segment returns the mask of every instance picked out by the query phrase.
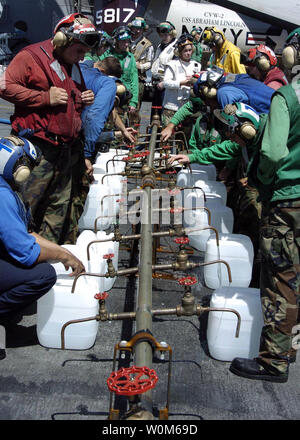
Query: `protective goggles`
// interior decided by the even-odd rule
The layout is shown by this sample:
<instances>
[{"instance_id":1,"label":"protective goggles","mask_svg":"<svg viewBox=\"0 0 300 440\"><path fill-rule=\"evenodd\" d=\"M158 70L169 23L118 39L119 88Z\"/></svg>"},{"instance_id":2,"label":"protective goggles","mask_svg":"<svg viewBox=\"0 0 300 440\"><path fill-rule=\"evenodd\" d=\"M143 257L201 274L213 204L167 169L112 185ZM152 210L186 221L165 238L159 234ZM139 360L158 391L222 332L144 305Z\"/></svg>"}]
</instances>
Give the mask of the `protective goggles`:
<instances>
[{"instance_id":1,"label":"protective goggles","mask_svg":"<svg viewBox=\"0 0 300 440\"><path fill-rule=\"evenodd\" d=\"M101 37L100 36L98 32L88 32L84 33L69 33L67 34L75 40L77 40L82 44L90 48L94 48L98 45L99 45Z\"/></svg>"},{"instance_id":2,"label":"protective goggles","mask_svg":"<svg viewBox=\"0 0 300 440\"><path fill-rule=\"evenodd\" d=\"M169 25L161 25L156 28L158 33L162 34L166 34L171 32L174 29Z\"/></svg>"}]
</instances>

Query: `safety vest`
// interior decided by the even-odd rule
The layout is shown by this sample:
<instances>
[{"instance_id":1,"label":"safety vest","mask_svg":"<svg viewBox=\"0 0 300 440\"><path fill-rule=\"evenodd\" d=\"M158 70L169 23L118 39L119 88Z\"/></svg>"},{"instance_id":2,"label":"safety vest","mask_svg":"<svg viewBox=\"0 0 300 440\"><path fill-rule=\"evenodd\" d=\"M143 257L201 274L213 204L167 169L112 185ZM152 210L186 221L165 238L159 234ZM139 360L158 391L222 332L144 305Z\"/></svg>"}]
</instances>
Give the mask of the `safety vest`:
<instances>
[{"instance_id":1,"label":"safety vest","mask_svg":"<svg viewBox=\"0 0 300 440\"><path fill-rule=\"evenodd\" d=\"M60 142L64 142L69 143L77 137L81 129L81 112L83 108L81 97L81 93L86 89L84 81L78 64L73 64L70 68L72 73L68 73L67 67L59 62L53 55L54 49L50 39L40 43L30 45L23 49L29 52L32 56L37 64L43 71L48 82L49 86L48 90L53 86L65 89L69 97L67 105L61 105L53 107L47 106L36 109L23 107L16 104L15 108L15 112L12 118L12 126L15 131L19 132L23 129L34 129L34 135L56 145ZM34 79L34 67L31 72ZM37 90L40 85L36 84Z\"/></svg>"},{"instance_id":2,"label":"safety vest","mask_svg":"<svg viewBox=\"0 0 300 440\"><path fill-rule=\"evenodd\" d=\"M132 50L132 52L134 55L136 61L143 62L143 61L141 58L142 56L151 45L152 47L152 43L145 37L143 37L136 45Z\"/></svg>"}]
</instances>

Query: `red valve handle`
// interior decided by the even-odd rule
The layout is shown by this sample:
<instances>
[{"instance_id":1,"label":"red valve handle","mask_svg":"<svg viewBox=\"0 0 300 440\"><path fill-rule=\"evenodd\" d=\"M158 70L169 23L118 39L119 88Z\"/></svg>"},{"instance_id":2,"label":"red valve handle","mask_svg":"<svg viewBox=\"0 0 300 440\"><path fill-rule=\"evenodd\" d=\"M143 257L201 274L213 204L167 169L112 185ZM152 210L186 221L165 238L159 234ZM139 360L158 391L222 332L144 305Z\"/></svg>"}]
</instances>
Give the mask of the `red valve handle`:
<instances>
[{"instance_id":1,"label":"red valve handle","mask_svg":"<svg viewBox=\"0 0 300 440\"><path fill-rule=\"evenodd\" d=\"M111 259L115 256L114 255L113 253L109 253L111 254L107 254L103 255L103 259Z\"/></svg>"},{"instance_id":2,"label":"red valve handle","mask_svg":"<svg viewBox=\"0 0 300 440\"><path fill-rule=\"evenodd\" d=\"M170 213L174 214L175 213L182 213L184 209L181 207L181 208L179 207L177 208L170 208Z\"/></svg>"},{"instance_id":3,"label":"red valve handle","mask_svg":"<svg viewBox=\"0 0 300 440\"><path fill-rule=\"evenodd\" d=\"M133 156L135 158L140 158L148 156L150 153L149 151L145 151L145 152L138 153Z\"/></svg>"},{"instance_id":4,"label":"red valve handle","mask_svg":"<svg viewBox=\"0 0 300 440\"><path fill-rule=\"evenodd\" d=\"M188 276L190 277L184 277L179 279L178 282L181 285L188 286L193 285L197 283L197 278L192 276Z\"/></svg>"},{"instance_id":5,"label":"red valve handle","mask_svg":"<svg viewBox=\"0 0 300 440\"><path fill-rule=\"evenodd\" d=\"M171 189L173 190L169 190L169 194L172 196L179 194L181 191L178 189Z\"/></svg>"},{"instance_id":6,"label":"red valve handle","mask_svg":"<svg viewBox=\"0 0 300 440\"><path fill-rule=\"evenodd\" d=\"M178 173L174 170L175 171L166 171L166 174L171 175L172 174L176 174Z\"/></svg>"},{"instance_id":7,"label":"red valve handle","mask_svg":"<svg viewBox=\"0 0 300 440\"><path fill-rule=\"evenodd\" d=\"M157 384L158 378L156 371L145 366L142 367L133 366L129 368L122 368L116 372L112 372L108 379L107 378L107 383L109 390L119 395L133 396L136 395L141 394L153 388Z\"/></svg>"},{"instance_id":8,"label":"red valve handle","mask_svg":"<svg viewBox=\"0 0 300 440\"><path fill-rule=\"evenodd\" d=\"M121 160L125 161L129 161L131 158L128 156L125 157Z\"/></svg>"},{"instance_id":9,"label":"red valve handle","mask_svg":"<svg viewBox=\"0 0 300 440\"><path fill-rule=\"evenodd\" d=\"M152 106L152 109L162 109L162 106Z\"/></svg>"},{"instance_id":10,"label":"red valve handle","mask_svg":"<svg viewBox=\"0 0 300 440\"><path fill-rule=\"evenodd\" d=\"M98 293L94 295L94 298L98 300L104 300L108 298L109 294L106 292L102 292L104 293Z\"/></svg>"},{"instance_id":11,"label":"red valve handle","mask_svg":"<svg viewBox=\"0 0 300 440\"><path fill-rule=\"evenodd\" d=\"M190 241L188 237L177 237L179 238L175 238L174 241L175 243L180 244L188 244Z\"/></svg>"},{"instance_id":12,"label":"red valve handle","mask_svg":"<svg viewBox=\"0 0 300 440\"><path fill-rule=\"evenodd\" d=\"M127 148L131 149L136 147L135 146L134 144L129 144L131 145L127 145Z\"/></svg>"}]
</instances>

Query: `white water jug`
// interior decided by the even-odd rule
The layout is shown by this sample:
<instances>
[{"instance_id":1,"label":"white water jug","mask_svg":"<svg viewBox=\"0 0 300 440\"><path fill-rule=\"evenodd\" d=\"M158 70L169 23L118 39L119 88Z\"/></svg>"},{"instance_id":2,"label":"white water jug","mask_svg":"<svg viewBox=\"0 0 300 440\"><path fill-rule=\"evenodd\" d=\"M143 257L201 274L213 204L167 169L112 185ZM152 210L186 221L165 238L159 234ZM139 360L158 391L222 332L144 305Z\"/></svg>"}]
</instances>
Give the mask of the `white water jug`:
<instances>
[{"instance_id":1,"label":"white water jug","mask_svg":"<svg viewBox=\"0 0 300 440\"><path fill-rule=\"evenodd\" d=\"M208 316L207 339L210 355L217 360L226 361L232 361L235 357L254 358L258 356L261 332L263 325L263 319L259 289L234 287L223 287L215 291L212 295L210 303L210 307L223 308L230 308L235 310L241 315L241 325L238 339L235 335L238 320L236 315L232 313L226 312L211 311Z\"/></svg>"},{"instance_id":2,"label":"white water jug","mask_svg":"<svg viewBox=\"0 0 300 440\"><path fill-rule=\"evenodd\" d=\"M234 219L232 210L228 207L220 203L211 203L211 199L207 199L205 203L201 193L197 190L188 194L185 198L185 207L190 206L193 210L188 209L184 211L183 222L184 227L195 228L206 227L210 226L216 229L219 234L227 234L232 233ZM217 238L214 229L206 229L202 231L196 231L188 233L188 237L190 240L190 245L201 252L205 252L207 240L211 237ZM201 207L207 208L209 210L201 209Z\"/></svg>"},{"instance_id":3,"label":"white water jug","mask_svg":"<svg viewBox=\"0 0 300 440\"><path fill-rule=\"evenodd\" d=\"M84 231L82 230L89 229L94 230L96 217L98 218L97 223L97 230L104 230L108 229L116 217L116 202L112 192L110 188L106 185L102 184L95 180L90 186L89 192L86 199L84 209L82 214L78 222L79 231ZM101 216L101 218L97 217Z\"/></svg>"},{"instance_id":4,"label":"white water jug","mask_svg":"<svg viewBox=\"0 0 300 440\"><path fill-rule=\"evenodd\" d=\"M99 307L99 302L94 297L95 293L87 289L81 290L76 289L76 293L71 293L71 286L55 285L49 292L37 301L37 334L39 342L42 346L50 348L61 348L61 331L64 324L71 320L93 317L97 315ZM94 345L98 329L98 320L90 321L72 324L66 327L65 334L65 349L83 350L91 348Z\"/></svg>"},{"instance_id":5,"label":"white water jug","mask_svg":"<svg viewBox=\"0 0 300 440\"><path fill-rule=\"evenodd\" d=\"M216 181L217 173L216 168L214 164L205 165L197 163L191 163L190 166L194 175L198 171L205 171L208 177L208 180Z\"/></svg>"},{"instance_id":6,"label":"white water jug","mask_svg":"<svg viewBox=\"0 0 300 440\"><path fill-rule=\"evenodd\" d=\"M219 181L204 180L200 179L194 183L194 186L201 188L204 192L206 196L210 195L215 195L220 196L224 205L226 205L227 199L227 192L226 185Z\"/></svg>"},{"instance_id":7,"label":"white water jug","mask_svg":"<svg viewBox=\"0 0 300 440\"><path fill-rule=\"evenodd\" d=\"M97 242L89 246L89 260L86 253L87 265L87 272L94 273L105 274L107 271L107 260L104 256L113 253L112 262L117 271L118 266L119 246L119 242L113 241L109 241ZM97 240L103 240L112 239L114 235L113 233L107 235L104 231L98 231L96 235L93 231L86 230L81 233L78 238L76 244L82 251L86 250L90 242ZM100 277L90 277L90 281L92 279L97 280L97 293L102 293L111 289L116 281L116 277L112 278Z\"/></svg>"},{"instance_id":8,"label":"white water jug","mask_svg":"<svg viewBox=\"0 0 300 440\"><path fill-rule=\"evenodd\" d=\"M201 169L197 170L192 170L192 172L188 169L181 169L177 174L176 183L177 181L177 186L182 187L193 187L196 181L201 179L202 180L209 180L209 176L207 171Z\"/></svg>"},{"instance_id":9,"label":"white water jug","mask_svg":"<svg viewBox=\"0 0 300 440\"><path fill-rule=\"evenodd\" d=\"M204 262L214 261L219 259L224 260L229 264L232 278L232 282L230 283L227 269L225 263L217 263L205 266L204 267L204 279L206 287L213 289L230 286L231 287L248 287L251 281L254 254L253 245L250 238L248 236L240 234L219 234L219 246L217 246L216 238L209 238L206 244L206 248Z\"/></svg>"}]
</instances>

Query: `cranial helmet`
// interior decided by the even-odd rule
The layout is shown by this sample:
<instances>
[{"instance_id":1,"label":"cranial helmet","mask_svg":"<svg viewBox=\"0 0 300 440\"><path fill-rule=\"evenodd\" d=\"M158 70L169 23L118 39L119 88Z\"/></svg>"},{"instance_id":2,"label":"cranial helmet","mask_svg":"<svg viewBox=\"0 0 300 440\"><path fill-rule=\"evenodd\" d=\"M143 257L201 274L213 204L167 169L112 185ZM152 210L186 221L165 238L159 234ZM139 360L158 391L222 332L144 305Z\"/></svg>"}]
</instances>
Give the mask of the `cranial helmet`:
<instances>
[{"instance_id":1,"label":"cranial helmet","mask_svg":"<svg viewBox=\"0 0 300 440\"><path fill-rule=\"evenodd\" d=\"M14 182L19 184L25 182L28 178L32 169L37 165L38 165L41 159L41 151L28 140L24 138L15 136L9 136L0 138L0 174L9 184Z\"/></svg>"},{"instance_id":2,"label":"cranial helmet","mask_svg":"<svg viewBox=\"0 0 300 440\"><path fill-rule=\"evenodd\" d=\"M248 65L255 64L261 72L266 72L273 68L277 65L277 58L273 50L267 46L261 44L258 46L249 50L247 55L248 55L244 63Z\"/></svg>"},{"instance_id":3,"label":"cranial helmet","mask_svg":"<svg viewBox=\"0 0 300 440\"><path fill-rule=\"evenodd\" d=\"M193 26L191 33L191 34L194 38L196 34L200 34L198 35L202 34L202 28L200 27Z\"/></svg>"},{"instance_id":4,"label":"cranial helmet","mask_svg":"<svg viewBox=\"0 0 300 440\"><path fill-rule=\"evenodd\" d=\"M175 45L174 51L174 55L177 56L179 56L181 52L187 44L192 46L193 53L195 51L195 47L193 43L193 36L187 33L183 33L178 39Z\"/></svg>"},{"instance_id":5,"label":"cranial helmet","mask_svg":"<svg viewBox=\"0 0 300 440\"><path fill-rule=\"evenodd\" d=\"M146 30L150 29L146 22L144 18L142 17L135 17L133 21L132 22L128 23L128 27L131 28L136 28Z\"/></svg>"},{"instance_id":6,"label":"cranial helmet","mask_svg":"<svg viewBox=\"0 0 300 440\"><path fill-rule=\"evenodd\" d=\"M203 32L201 39L202 42L207 45L211 47L220 46L222 45L225 39L225 37L224 33L215 27L206 27Z\"/></svg>"},{"instance_id":7,"label":"cranial helmet","mask_svg":"<svg viewBox=\"0 0 300 440\"><path fill-rule=\"evenodd\" d=\"M226 127L227 131L236 132L242 137L246 140L250 140L255 137L260 124L260 119L259 115L252 107L245 103L235 102L235 103L226 105L223 110L214 110L214 114Z\"/></svg>"},{"instance_id":8,"label":"cranial helmet","mask_svg":"<svg viewBox=\"0 0 300 440\"><path fill-rule=\"evenodd\" d=\"M293 32L288 35L286 42L286 46L283 51L282 56L282 60L284 65L286 69L290 69L299 62L300 56L300 27L296 28Z\"/></svg>"},{"instance_id":9,"label":"cranial helmet","mask_svg":"<svg viewBox=\"0 0 300 440\"><path fill-rule=\"evenodd\" d=\"M203 95L208 98L215 98L217 94L217 90L224 75L224 70L214 65L213 68L210 68L206 71L201 73L196 83L194 84L193 89L195 96Z\"/></svg>"},{"instance_id":10,"label":"cranial helmet","mask_svg":"<svg viewBox=\"0 0 300 440\"><path fill-rule=\"evenodd\" d=\"M131 32L129 27L127 26L120 26L114 30L112 34L113 40L113 45L115 46L117 42L118 41L122 40L126 40L131 39Z\"/></svg>"},{"instance_id":11,"label":"cranial helmet","mask_svg":"<svg viewBox=\"0 0 300 440\"><path fill-rule=\"evenodd\" d=\"M162 22L158 25L156 29L158 33L162 34L164 33L168 33L173 37L175 37L177 34L175 27L171 22L167 21L166 22Z\"/></svg>"},{"instance_id":12,"label":"cranial helmet","mask_svg":"<svg viewBox=\"0 0 300 440\"><path fill-rule=\"evenodd\" d=\"M79 13L75 13L64 17L58 22L54 30L53 44L55 48L62 48L68 46L74 42L78 42L90 48L94 48L98 45L100 40L100 36L95 27L90 20L86 16Z\"/></svg>"}]
</instances>

